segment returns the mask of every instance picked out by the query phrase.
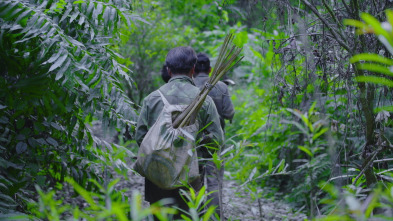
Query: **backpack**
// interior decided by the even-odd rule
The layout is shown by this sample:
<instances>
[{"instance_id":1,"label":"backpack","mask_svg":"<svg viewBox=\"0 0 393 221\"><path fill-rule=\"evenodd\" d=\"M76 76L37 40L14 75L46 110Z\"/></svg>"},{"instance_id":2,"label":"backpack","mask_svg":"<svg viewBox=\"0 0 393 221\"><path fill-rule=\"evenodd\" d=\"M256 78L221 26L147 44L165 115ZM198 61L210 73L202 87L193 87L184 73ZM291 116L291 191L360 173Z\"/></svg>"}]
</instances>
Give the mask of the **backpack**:
<instances>
[{"instance_id":1,"label":"backpack","mask_svg":"<svg viewBox=\"0 0 393 221\"><path fill-rule=\"evenodd\" d=\"M158 91L164 104L164 106L155 123L149 130L142 141L139 149L136 163L134 169L140 174L162 189L174 189L180 186L184 186L184 182L190 184L194 181L199 178L198 158L197 157L195 139L199 129L198 121L193 124L180 128L174 128L172 125L172 113L181 112L189 105L171 105L159 90Z\"/></svg>"}]
</instances>

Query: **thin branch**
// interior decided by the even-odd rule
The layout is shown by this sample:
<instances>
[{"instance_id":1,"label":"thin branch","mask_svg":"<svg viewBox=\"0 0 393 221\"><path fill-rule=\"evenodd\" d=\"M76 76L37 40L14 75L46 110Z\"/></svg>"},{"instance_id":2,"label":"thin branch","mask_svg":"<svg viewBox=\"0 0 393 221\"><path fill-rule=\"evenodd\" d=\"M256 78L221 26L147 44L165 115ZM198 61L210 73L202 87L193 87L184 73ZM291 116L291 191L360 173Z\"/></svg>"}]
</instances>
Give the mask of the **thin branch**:
<instances>
[{"instance_id":1,"label":"thin branch","mask_svg":"<svg viewBox=\"0 0 393 221\"><path fill-rule=\"evenodd\" d=\"M328 29L332 34L337 42L350 53L352 52L349 46L342 40L341 39L345 39L341 32L336 32L334 29L325 18L323 18L316 8L309 2L306 0L302 0L303 3L310 8L317 17L325 24ZM340 37L341 35L341 38Z\"/></svg>"},{"instance_id":2,"label":"thin branch","mask_svg":"<svg viewBox=\"0 0 393 221\"><path fill-rule=\"evenodd\" d=\"M338 26L343 27L343 25L341 24L331 8L330 7L326 2L326 0L322 0L323 3L325 7L329 13L330 15Z\"/></svg>"},{"instance_id":3,"label":"thin branch","mask_svg":"<svg viewBox=\"0 0 393 221\"><path fill-rule=\"evenodd\" d=\"M375 151L374 151L372 156L369 159L366 164L353 182L352 184L356 184L356 183L358 180L371 165L374 161L373 161L374 159L377 155L383 148L384 147L380 147Z\"/></svg>"},{"instance_id":4,"label":"thin branch","mask_svg":"<svg viewBox=\"0 0 393 221\"><path fill-rule=\"evenodd\" d=\"M343 4L346 9L347 13L352 16L353 16L353 13L349 7L346 3L345 0L341 0Z\"/></svg>"},{"instance_id":5,"label":"thin branch","mask_svg":"<svg viewBox=\"0 0 393 221\"><path fill-rule=\"evenodd\" d=\"M393 168L388 169L381 172L377 173L378 175L391 171L393 171Z\"/></svg>"},{"instance_id":6,"label":"thin branch","mask_svg":"<svg viewBox=\"0 0 393 221\"><path fill-rule=\"evenodd\" d=\"M378 163L382 162L393 161L393 158L386 158L388 159L376 160L375 159L374 163Z\"/></svg>"},{"instance_id":7,"label":"thin branch","mask_svg":"<svg viewBox=\"0 0 393 221\"><path fill-rule=\"evenodd\" d=\"M288 40L296 37L305 36L309 36L322 35L322 33L310 33L308 34L299 34L291 36L287 38L275 39L263 39L266 41L279 41L284 40L284 42L281 43L285 43L285 41L288 41Z\"/></svg>"}]
</instances>

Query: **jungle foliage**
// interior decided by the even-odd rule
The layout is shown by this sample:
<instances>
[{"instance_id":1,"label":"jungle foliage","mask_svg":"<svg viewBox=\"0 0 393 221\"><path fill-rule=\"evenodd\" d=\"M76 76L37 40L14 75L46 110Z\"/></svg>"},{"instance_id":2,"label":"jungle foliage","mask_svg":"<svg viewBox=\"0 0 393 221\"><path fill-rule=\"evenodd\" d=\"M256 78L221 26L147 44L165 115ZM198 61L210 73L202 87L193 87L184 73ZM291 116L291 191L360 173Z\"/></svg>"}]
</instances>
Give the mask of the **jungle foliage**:
<instances>
[{"instance_id":1,"label":"jungle foliage","mask_svg":"<svg viewBox=\"0 0 393 221\"><path fill-rule=\"evenodd\" d=\"M139 106L143 98L161 85L160 70L168 50L179 45L190 45L198 52L210 54L213 65L223 39L228 32L236 33L235 43L244 48L244 59L228 76L238 83L230 88L236 111L234 122L226 127L226 150L220 155L215 155L214 162L226 162L227 179L234 179L247 188L252 198L266 197L285 199L294 209L318 220L366 220L370 217L387 219L393 215L392 157L393 123L392 117L393 59L393 24L392 1L326 0L269 0L253 1L171 0L149 1L103 0L85 1L63 0L2 0L0 7L0 218L15 216L56 220L68 218L94 220L142 220L152 214L165 221L175 210L158 205L143 209L141 194L125 194L133 190L120 188L118 177L127 179L137 146L132 137ZM205 193L186 192L192 220L207 220L214 214L212 209L200 216Z\"/></svg>"},{"instance_id":2,"label":"jungle foliage","mask_svg":"<svg viewBox=\"0 0 393 221\"><path fill-rule=\"evenodd\" d=\"M1 25L0 36L1 73L0 78L0 117L1 149L0 166L1 203L0 210L3 214L26 210L28 204L36 199L35 186L43 188L53 187L64 182L65 177L70 177L85 188L90 189L95 188L89 178L102 182L103 178L100 173L107 165L121 167L114 157L107 155L115 149L125 149L109 143L96 137L87 125L94 119L101 119L105 127L124 128L126 124L131 126L135 115L131 100L125 95L122 82L130 83L129 70L118 61L119 55L113 48L112 44L119 39L120 30L125 25L131 25L137 18L130 13L131 5L126 1L118 1L111 3L104 1L92 1L86 3L82 1L11 1L0 2Z\"/></svg>"}]
</instances>

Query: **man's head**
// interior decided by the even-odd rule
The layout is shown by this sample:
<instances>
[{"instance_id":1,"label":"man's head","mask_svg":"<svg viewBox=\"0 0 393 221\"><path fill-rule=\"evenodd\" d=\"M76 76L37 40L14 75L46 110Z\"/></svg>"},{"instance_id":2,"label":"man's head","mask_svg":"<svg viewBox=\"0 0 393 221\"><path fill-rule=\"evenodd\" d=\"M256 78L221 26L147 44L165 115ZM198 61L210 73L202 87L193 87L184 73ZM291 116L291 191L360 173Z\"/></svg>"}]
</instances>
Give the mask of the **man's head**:
<instances>
[{"instance_id":1,"label":"man's head","mask_svg":"<svg viewBox=\"0 0 393 221\"><path fill-rule=\"evenodd\" d=\"M171 76L174 75L186 75L191 77L194 72L195 64L197 60L197 57L195 51L190 47L177 47L172 49L171 49L168 53L166 57L166 64L168 68L168 72Z\"/></svg>"},{"instance_id":2,"label":"man's head","mask_svg":"<svg viewBox=\"0 0 393 221\"><path fill-rule=\"evenodd\" d=\"M161 76L164 82L167 83L169 82L167 81L169 81L171 77L168 72L167 68L168 67L164 64L161 70Z\"/></svg>"},{"instance_id":3,"label":"man's head","mask_svg":"<svg viewBox=\"0 0 393 221\"><path fill-rule=\"evenodd\" d=\"M197 56L197 62L195 66L195 72L196 74L201 73L210 73L211 70L210 61L209 57L204 53L198 53Z\"/></svg>"}]
</instances>

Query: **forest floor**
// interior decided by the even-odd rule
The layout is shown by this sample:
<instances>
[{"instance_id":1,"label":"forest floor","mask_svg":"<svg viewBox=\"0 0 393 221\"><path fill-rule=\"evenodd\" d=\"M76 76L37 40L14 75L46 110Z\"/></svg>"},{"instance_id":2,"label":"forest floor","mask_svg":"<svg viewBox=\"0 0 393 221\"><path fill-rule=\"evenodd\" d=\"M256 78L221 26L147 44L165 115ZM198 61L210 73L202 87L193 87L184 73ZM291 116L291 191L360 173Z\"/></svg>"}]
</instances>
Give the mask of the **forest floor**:
<instances>
[{"instance_id":1,"label":"forest floor","mask_svg":"<svg viewBox=\"0 0 393 221\"><path fill-rule=\"evenodd\" d=\"M282 202L262 198L254 199L246 192L245 187L238 184L233 180L225 179L223 187L223 198L224 216L229 220L234 220L249 221L253 220L274 221L279 221L283 220L292 221L304 220L308 217L301 213L293 213L288 205ZM143 195L144 191L144 178L131 172L129 172L127 180L122 178L118 185L119 190L126 188L130 189L129 193L125 193L131 197L133 191L137 190L139 192Z\"/></svg>"},{"instance_id":2,"label":"forest floor","mask_svg":"<svg viewBox=\"0 0 393 221\"><path fill-rule=\"evenodd\" d=\"M273 200L264 198L260 198L256 199L251 196L246 189L248 187L240 185L230 178L230 173L226 171L223 188L223 198L224 216L229 220L236 221L234 220L247 221L255 220L272 221L282 221L280 220L295 221L303 220L307 218L307 216L301 213L293 213L291 207L284 203L277 200ZM125 178L114 171L111 171L113 178L120 178L120 182L116 186L117 190L126 189L130 190L125 193L128 197L131 197L133 191L137 191L142 194L144 199L144 178L129 171L126 178ZM103 132L99 124L95 124L94 130L98 136L103 137ZM113 142L113 136L108 136L104 138L109 142ZM252 192L260 193L263 190L260 189ZM146 201L144 205L149 205Z\"/></svg>"},{"instance_id":3,"label":"forest floor","mask_svg":"<svg viewBox=\"0 0 393 221\"><path fill-rule=\"evenodd\" d=\"M307 216L301 213L294 213L290 207L281 201L262 198L255 199L246 191L245 186L240 185L233 180L227 178L224 179L223 192L223 205L225 218L229 221L252 221L256 220L269 221L299 221L307 219ZM113 178L119 178L120 180L115 186L116 190L121 190L128 189L124 194L131 199L132 195L135 191L139 192L144 199L144 178L131 172L133 171L128 172L127 178L118 174L114 171L112 171ZM63 191L58 193L58 199L61 199L70 204L78 206L80 209L88 206L85 200L83 200L81 196L75 197L74 190L69 184L65 183ZM143 202L143 206L146 207L150 204ZM257 190L259 193L261 190Z\"/></svg>"}]
</instances>

